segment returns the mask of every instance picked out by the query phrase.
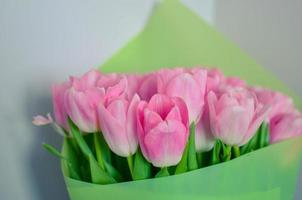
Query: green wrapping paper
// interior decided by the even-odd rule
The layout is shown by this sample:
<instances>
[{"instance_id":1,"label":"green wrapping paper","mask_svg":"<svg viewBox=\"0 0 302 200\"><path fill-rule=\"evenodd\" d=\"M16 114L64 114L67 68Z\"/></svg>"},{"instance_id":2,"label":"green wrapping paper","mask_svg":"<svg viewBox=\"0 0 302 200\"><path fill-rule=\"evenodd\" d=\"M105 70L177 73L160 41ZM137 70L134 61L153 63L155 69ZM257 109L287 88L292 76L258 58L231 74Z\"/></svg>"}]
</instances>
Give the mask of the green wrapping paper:
<instances>
[{"instance_id":1,"label":"green wrapping paper","mask_svg":"<svg viewBox=\"0 0 302 200\"><path fill-rule=\"evenodd\" d=\"M295 191L297 178L302 157L302 137L289 140L245 155L231 161L178 175L167 177L107 185L99 185L77 181L69 178L65 176L66 185L72 200L95 200L99 199L130 200L142 199L147 200L165 200L169 199L178 200L212 200L217 199L221 200L264 199L282 199L287 200L292 199Z\"/></svg>"},{"instance_id":2,"label":"green wrapping paper","mask_svg":"<svg viewBox=\"0 0 302 200\"><path fill-rule=\"evenodd\" d=\"M223 200L234 199L293 199L302 156L302 136L270 146L242 156L231 161L179 175L161 178L105 185L98 185L75 180L71 178L66 163L62 161L62 168L70 199L75 200L118 199L129 200L139 199L152 200L170 199L179 200L190 200L201 199L210 200L219 199ZM114 56L101 66L103 72L145 72L154 70L164 67L187 66L203 66L220 68L226 75L239 76L250 84L263 86L278 90L292 96L297 106L302 108L302 102L282 83L248 56L235 45L221 35L177 0L166 0L158 4L144 29ZM65 142L63 146L63 153L69 160L74 160L72 153Z\"/></svg>"}]
</instances>

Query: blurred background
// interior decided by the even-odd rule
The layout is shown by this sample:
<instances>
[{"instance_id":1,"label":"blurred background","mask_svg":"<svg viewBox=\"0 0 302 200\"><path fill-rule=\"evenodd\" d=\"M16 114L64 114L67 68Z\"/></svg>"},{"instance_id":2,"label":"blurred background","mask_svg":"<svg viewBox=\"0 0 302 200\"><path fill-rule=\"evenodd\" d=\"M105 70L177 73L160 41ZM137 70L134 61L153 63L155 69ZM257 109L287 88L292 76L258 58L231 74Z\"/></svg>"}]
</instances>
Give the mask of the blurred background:
<instances>
[{"instance_id":1,"label":"blurred background","mask_svg":"<svg viewBox=\"0 0 302 200\"><path fill-rule=\"evenodd\" d=\"M0 199L7 200L15 199L36 200L68 199L63 179L61 174L59 160L50 155L41 148L41 142L48 142L60 148L62 139L49 128L38 128L31 125L32 116L40 113L44 114L52 110L50 91L51 83L61 81L67 78L70 74L79 75L91 68L99 66L116 51L123 46L142 29L155 4L161 2L152 0L93 0L89 1L73 0L60 1L56 0L0 0L0 128ZM302 55L302 14L300 10L302 6L302 1L296 0L287 1L283 0L230 0L226 1L210 0L183 0L182 2L233 41L265 67L286 83L291 88L302 98L301 75ZM298 190L302 191L302 177L300 176ZM296 199L302 199L302 193L297 192Z\"/></svg>"}]
</instances>

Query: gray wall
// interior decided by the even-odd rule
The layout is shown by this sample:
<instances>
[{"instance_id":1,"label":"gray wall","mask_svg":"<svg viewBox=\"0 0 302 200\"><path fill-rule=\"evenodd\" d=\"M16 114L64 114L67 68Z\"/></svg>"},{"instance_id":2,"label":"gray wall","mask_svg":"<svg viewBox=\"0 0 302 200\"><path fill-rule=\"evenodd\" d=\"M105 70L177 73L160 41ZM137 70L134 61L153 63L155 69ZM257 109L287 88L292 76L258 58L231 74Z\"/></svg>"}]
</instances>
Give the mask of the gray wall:
<instances>
[{"instance_id":1,"label":"gray wall","mask_svg":"<svg viewBox=\"0 0 302 200\"><path fill-rule=\"evenodd\" d=\"M154 0L117 0L113 1L105 0L94 0L89 2L78 0L55 1L45 0L0 0L0 95L0 123L1 127L0 140L0 198L4 200L17 199L26 199L30 200L43 199L67 199L67 195L59 167L59 161L41 149L40 143L46 142L60 146L61 138L49 128L36 128L31 125L31 116L51 111L50 88L51 83L64 80L70 74L80 74L92 67L98 66L123 45L142 28L153 7ZM222 1L206 0L184 0L185 4L204 17L227 36L236 42L259 62L275 73L302 97L302 91L300 75L302 62L300 58L302 45L299 37L302 33L301 20L302 15L299 9L302 5L302 1L270 0L247 0L243 1L237 0Z\"/></svg>"}]
</instances>

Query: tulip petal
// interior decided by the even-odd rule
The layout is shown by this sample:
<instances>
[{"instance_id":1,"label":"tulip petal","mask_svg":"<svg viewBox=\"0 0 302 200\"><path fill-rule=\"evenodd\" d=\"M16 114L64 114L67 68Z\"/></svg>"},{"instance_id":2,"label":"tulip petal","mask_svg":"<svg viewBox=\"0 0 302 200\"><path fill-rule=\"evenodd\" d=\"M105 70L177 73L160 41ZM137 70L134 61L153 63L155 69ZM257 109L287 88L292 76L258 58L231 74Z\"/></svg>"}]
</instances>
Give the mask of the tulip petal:
<instances>
[{"instance_id":1,"label":"tulip petal","mask_svg":"<svg viewBox=\"0 0 302 200\"><path fill-rule=\"evenodd\" d=\"M148 133L145 138L144 141L148 149L148 156L154 166L159 167L163 167L176 165L180 161L186 144L187 138L187 130L185 126L181 123L173 120L162 122Z\"/></svg>"},{"instance_id":2,"label":"tulip petal","mask_svg":"<svg viewBox=\"0 0 302 200\"><path fill-rule=\"evenodd\" d=\"M206 152L212 149L214 145L215 141L215 139L210 130L209 118L208 113L204 113L203 116L197 124L196 126L195 135L195 141L196 151L199 152Z\"/></svg>"},{"instance_id":3,"label":"tulip petal","mask_svg":"<svg viewBox=\"0 0 302 200\"><path fill-rule=\"evenodd\" d=\"M137 133L137 114L136 116L137 107L139 103L140 99L138 95L136 94L135 94L132 99L129 105L127 115L126 129L128 140L129 145L131 154L133 154L136 152L138 144Z\"/></svg>"},{"instance_id":4,"label":"tulip petal","mask_svg":"<svg viewBox=\"0 0 302 200\"><path fill-rule=\"evenodd\" d=\"M253 136L256 132L258 128L259 128L266 118L268 113L269 113L270 109L270 107L269 106L265 106L258 112L256 112L253 121L251 123L245 136L241 142L240 145L243 145L247 143Z\"/></svg>"},{"instance_id":5,"label":"tulip petal","mask_svg":"<svg viewBox=\"0 0 302 200\"><path fill-rule=\"evenodd\" d=\"M171 109L174 105L170 98L164 95L159 94L155 94L150 100L148 106L149 109L159 114L162 119L165 119L167 115Z\"/></svg>"},{"instance_id":6,"label":"tulip petal","mask_svg":"<svg viewBox=\"0 0 302 200\"><path fill-rule=\"evenodd\" d=\"M170 111L165 119L166 120L171 120L182 121L182 119L179 108L176 106L174 106Z\"/></svg>"},{"instance_id":7,"label":"tulip petal","mask_svg":"<svg viewBox=\"0 0 302 200\"><path fill-rule=\"evenodd\" d=\"M248 116L244 107L236 106L232 106L234 107L228 107L223 110L217 117L217 122L216 126L217 126L216 130L220 131L217 133L213 133L216 137L222 140L225 144L232 145L237 145L240 143L248 129L250 121Z\"/></svg>"},{"instance_id":8,"label":"tulip petal","mask_svg":"<svg viewBox=\"0 0 302 200\"><path fill-rule=\"evenodd\" d=\"M89 100L85 94L85 93L81 92L77 92L74 88L72 88L66 92L64 103L65 103L66 111L68 115L72 120L82 131L87 132L94 132L98 129L97 124L96 110L94 106L89 102Z\"/></svg>"},{"instance_id":9,"label":"tulip petal","mask_svg":"<svg viewBox=\"0 0 302 200\"><path fill-rule=\"evenodd\" d=\"M145 123L144 130L146 132L148 132L152 129L159 123L163 121L163 120L160 115L159 116L156 112L149 110L147 107L144 111L144 125Z\"/></svg>"},{"instance_id":10,"label":"tulip petal","mask_svg":"<svg viewBox=\"0 0 302 200\"><path fill-rule=\"evenodd\" d=\"M94 69L91 70L87 72L82 76L80 80L82 84L85 84L87 88L91 87L95 87L97 84L97 83L101 76L101 74L98 70Z\"/></svg>"},{"instance_id":11,"label":"tulip petal","mask_svg":"<svg viewBox=\"0 0 302 200\"><path fill-rule=\"evenodd\" d=\"M184 125L188 128L189 128L189 118L188 111L187 107L185 103L181 98L175 97L172 99L175 104L178 108L180 112L181 116L181 120Z\"/></svg>"},{"instance_id":12,"label":"tulip petal","mask_svg":"<svg viewBox=\"0 0 302 200\"><path fill-rule=\"evenodd\" d=\"M149 101L153 95L157 93L157 78L154 74L150 74L144 77L140 87L139 88L138 93L142 100L144 100Z\"/></svg>"},{"instance_id":13,"label":"tulip petal","mask_svg":"<svg viewBox=\"0 0 302 200\"><path fill-rule=\"evenodd\" d=\"M148 158L148 152L144 142L145 133L147 133L144 130L145 123L144 114L144 109L148 108L147 107L147 102L143 101L140 101L137 107L137 113L136 111L137 119L137 132L139 144L140 144L140 148L145 158L149 161Z\"/></svg>"},{"instance_id":14,"label":"tulip petal","mask_svg":"<svg viewBox=\"0 0 302 200\"><path fill-rule=\"evenodd\" d=\"M122 77L119 81L119 82L112 86L109 86L106 91L106 97L105 95L106 101L110 101L115 98L118 97L123 96L127 90L128 86L128 83L126 77Z\"/></svg>"},{"instance_id":15,"label":"tulip petal","mask_svg":"<svg viewBox=\"0 0 302 200\"><path fill-rule=\"evenodd\" d=\"M219 131L217 130L216 129L216 123L217 115L215 106L217 102L217 97L215 93L211 91L210 91L207 97L208 103L209 112L210 126L212 133L216 133Z\"/></svg>"},{"instance_id":16,"label":"tulip petal","mask_svg":"<svg viewBox=\"0 0 302 200\"><path fill-rule=\"evenodd\" d=\"M127 106L128 102L126 100L122 99L117 99L113 101L108 105L107 110L115 119L115 120L119 122L120 125L124 126L126 123L126 113L128 105Z\"/></svg>"},{"instance_id":17,"label":"tulip petal","mask_svg":"<svg viewBox=\"0 0 302 200\"><path fill-rule=\"evenodd\" d=\"M239 104L237 100L229 95L230 94L223 94L219 99L217 102L216 107L217 116L224 108L228 107L237 106L239 105Z\"/></svg>"},{"instance_id":18,"label":"tulip petal","mask_svg":"<svg viewBox=\"0 0 302 200\"><path fill-rule=\"evenodd\" d=\"M70 83L68 82L64 82L63 84L59 85L53 85L52 88L52 98L54 113L55 119L57 123L58 124L68 130L67 120L67 116L66 109L64 105L64 99L65 93L68 89L70 87Z\"/></svg>"},{"instance_id":19,"label":"tulip petal","mask_svg":"<svg viewBox=\"0 0 302 200\"><path fill-rule=\"evenodd\" d=\"M41 115L34 116L33 119L32 123L37 126L42 126L47 125L53 123L53 120L49 112L47 115L47 117L45 117Z\"/></svg>"},{"instance_id":20,"label":"tulip petal","mask_svg":"<svg viewBox=\"0 0 302 200\"><path fill-rule=\"evenodd\" d=\"M203 106L204 102L204 89L200 88L200 86L196 80L189 74L188 73L185 73L178 75L171 80L169 82L166 87L165 93L169 96L172 97L179 97L183 99L188 107L189 115L190 122L197 120L200 116L201 110Z\"/></svg>"},{"instance_id":21,"label":"tulip petal","mask_svg":"<svg viewBox=\"0 0 302 200\"><path fill-rule=\"evenodd\" d=\"M128 139L126 134L124 124L122 124L101 104L100 104L98 108L99 123L104 137L111 150L118 155L121 156L125 157L130 155L130 148L128 143Z\"/></svg>"}]
</instances>

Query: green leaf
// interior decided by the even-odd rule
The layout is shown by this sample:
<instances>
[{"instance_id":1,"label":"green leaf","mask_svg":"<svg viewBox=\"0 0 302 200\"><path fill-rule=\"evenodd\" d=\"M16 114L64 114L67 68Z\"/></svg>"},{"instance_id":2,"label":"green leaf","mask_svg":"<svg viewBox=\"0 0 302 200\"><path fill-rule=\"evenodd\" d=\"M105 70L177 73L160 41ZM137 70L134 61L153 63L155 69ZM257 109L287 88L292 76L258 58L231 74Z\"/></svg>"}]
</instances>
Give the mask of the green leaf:
<instances>
[{"instance_id":1,"label":"green leaf","mask_svg":"<svg viewBox=\"0 0 302 200\"><path fill-rule=\"evenodd\" d=\"M56 148L49 144L43 143L42 145L44 149L45 149L50 153L55 156L61 159L67 160Z\"/></svg>"},{"instance_id":2,"label":"green leaf","mask_svg":"<svg viewBox=\"0 0 302 200\"><path fill-rule=\"evenodd\" d=\"M156 178L169 176L170 175L168 170L167 167L163 167L155 176Z\"/></svg>"},{"instance_id":3,"label":"green leaf","mask_svg":"<svg viewBox=\"0 0 302 200\"><path fill-rule=\"evenodd\" d=\"M104 164L106 171L107 172L116 180L119 182L121 182L125 180L124 178L119 171L110 164L108 162L104 161Z\"/></svg>"},{"instance_id":4,"label":"green leaf","mask_svg":"<svg viewBox=\"0 0 302 200\"><path fill-rule=\"evenodd\" d=\"M241 154L245 154L250 152L264 147L269 145L269 139L270 141L269 134L269 126L267 123L263 122L259 128L256 133L249 142L242 147L241 148Z\"/></svg>"},{"instance_id":5,"label":"green leaf","mask_svg":"<svg viewBox=\"0 0 302 200\"><path fill-rule=\"evenodd\" d=\"M262 148L269 145L269 125L267 123L263 122L260 127L260 130L258 138L258 148Z\"/></svg>"},{"instance_id":6,"label":"green leaf","mask_svg":"<svg viewBox=\"0 0 302 200\"><path fill-rule=\"evenodd\" d=\"M114 183L116 182L114 178L107 174L98 164L94 157L92 152L89 147L85 141L78 128L69 118L68 121L70 129L72 135L75 139L80 148L83 153L87 158L89 162L90 167L91 177L93 183L104 184Z\"/></svg>"},{"instance_id":7,"label":"green leaf","mask_svg":"<svg viewBox=\"0 0 302 200\"><path fill-rule=\"evenodd\" d=\"M140 180L147 179L151 177L151 164L146 160L142 154L141 150L139 149L138 149L135 155L134 162L133 175L133 179L136 180Z\"/></svg>"},{"instance_id":8,"label":"green leaf","mask_svg":"<svg viewBox=\"0 0 302 200\"><path fill-rule=\"evenodd\" d=\"M101 184L105 184L116 183L115 179L110 176L103 170L102 170L98 164L95 159L94 159L92 154L90 154L89 157L88 156L90 166L91 174L92 183Z\"/></svg>"},{"instance_id":9,"label":"green leaf","mask_svg":"<svg viewBox=\"0 0 302 200\"><path fill-rule=\"evenodd\" d=\"M115 168L107 161L109 157L108 152L110 153L110 152L107 145L105 146L103 138L100 137L100 134L102 134L98 132L93 134L94 145L97 159L97 161L100 167L104 170L111 176L116 180L119 182L123 181L124 179L117 169ZM107 158L106 160L103 158ZM111 156L110 159L111 161Z\"/></svg>"},{"instance_id":10,"label":"green leaf","mask_svg":"<svg viewBox=\"0 0 302 200\"><path fill-rule=\"evenodd\" d=\"M196 155L195 140L195 123L193 122L190 126L189 144L188 153L188 169L189 171L193 170L198 169L197 154Z\"/></svg>"},{"instance_id":11,"label":"green leaf","mask_svg":"<svg viewBox=\"0 0 302 200\"><path fill-rule=\"evenodd\" d=\"M187 142L185 149L183 153L181 161L179 162L176 168L175 173L176 174L180 174L188 171L188 156L189 146L189 142Z\"/></svg>"},{"instance_id":12,"label":"green leaf","mask_svg":"<svg viewBox=\"0 0 302 200\"><path fill-rule=\"evenodd\" d=\"M48 152L57 157L65 161L65 162L67 166L68 172L69 172L71 177L77 180L81 180L81 179L78 173L77 174L76 166L73 165L72 162L71 162L63 155L54 147L48 144L44 143L42 145Z\"/></svg>"},{"instance_id":13,"label":"green leaf","mask_svg":"<svg viewBox=\"0 0 302 200\"><path fill-rule=\"evenodd\" d=\"M258 138L260 131L260 129L258 129L255 135L251 138L249 142L241 147L241 151L240 149L242 155L248 153L257 149L258 145Z\"/></svg>"},{"instance_id":14,"label":"green leaf","mask_svg":"<svg viewBox=\"0 0 302 200\"><path fill-rule=\"evenodd\" d=\"M193 170L198 168L197 156L195 146L195 123L193 122L190 126L190 130L188 142L187 143L181 160L177 166L175 172L175 174L178 174Z\"/></svg>"},{"instance_id":15,"label":"green leaf","mask_svg":"<svg viewBox=\"0 0 302 200\"><path fill-rule=\"evenodd\" d=\"M75 139L81 150L84 154L84 155L88 157L93 154L92 153L92 152L87 144L84 139L78 128L69 118L68 121L70 129L72 135Z\"/></svg>"},{"instance_id":16,"label":"green leaf","mask_svg":"<svg viewBox=\"0 0 302 200\"><path fill-rule=\"evenodd\" d=\"M103 133L99 133L98 136L99 145L101 149L102 155L103 160L107 162L108 163L112 163L112 160L111 151L102 134Z\"/></svg>"},{"instance_id":17,"label":"green leaf","mask_svg":"<svg viewBox=\"0 0 302 200\"><path fill-rule=\"evenodd\" d=\"M93 134L94 138L94 144L97 160L97 161L99 165L102 169L105 169L103 158L102 153L103 155L99 140L99 136L97 136L101 133L96 132L98 133L95 133Z\"/></svg>"},{"instance_id":18,"label":"green leaf","mask_svg":"<svg viewBox=\"0 0 302 200\"><path fill-rule=\"evenodd\" d=\"M131 176L132 179L134 179L133 170L133 163L134 165L133 159L133 155L131 155L127 157L128 166Z\"/></svg>"}]
</instances>

